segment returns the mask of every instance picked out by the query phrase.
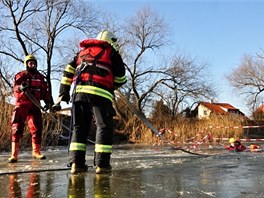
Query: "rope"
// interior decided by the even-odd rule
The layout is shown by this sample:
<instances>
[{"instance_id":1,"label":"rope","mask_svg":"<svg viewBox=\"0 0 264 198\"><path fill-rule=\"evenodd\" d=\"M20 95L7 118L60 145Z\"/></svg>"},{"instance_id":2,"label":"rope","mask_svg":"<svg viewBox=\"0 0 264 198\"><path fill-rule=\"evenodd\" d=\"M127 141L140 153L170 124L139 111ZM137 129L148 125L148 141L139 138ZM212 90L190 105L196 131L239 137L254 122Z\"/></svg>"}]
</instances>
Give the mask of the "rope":
<instances>
[{"instance_id":1,"label":"rope","mask_svg":"<svg viewBox=\"0 0 264 198\"><path fill-rule=\"evenodd\" d=\"M53 171L63 171L70 170L70 168L66 167L68 168L62 168L46 169L37 169L33 170L35 169L29 170L22 170L14 171L4 172L0 172L0 175L5 175L18 174L29 173L40 172L44 172L48 171L46 172Z\"/></svg>"},{"instance_id":2,"label":"rope","mask_svg":"<svg viewBox=\"0 0 264 198\"><path fill-rule=\"evenodd\" d=\"M264 125L250 125L252 126L248 125L250 126L208 126L208 128L224 129L242 129L257 128L264 128Z\"/></svg>"},{"instance_id":3,"label":"rope","mask_svg":"<svg viewBox=\"0 0 264 198\"><path fill-rule=\"evenodd\" d=\"M0 175L4 175L19 174L29 173L44 172L59 171L67 171L71 169L71 167L67 167L63 168L52 168L44 169L46 168L40 169L24 170L13 171L5 172L0 172ZM88 168L91 167L91 168L94 166L88 166Z\"/></svg>"}]
</instances>

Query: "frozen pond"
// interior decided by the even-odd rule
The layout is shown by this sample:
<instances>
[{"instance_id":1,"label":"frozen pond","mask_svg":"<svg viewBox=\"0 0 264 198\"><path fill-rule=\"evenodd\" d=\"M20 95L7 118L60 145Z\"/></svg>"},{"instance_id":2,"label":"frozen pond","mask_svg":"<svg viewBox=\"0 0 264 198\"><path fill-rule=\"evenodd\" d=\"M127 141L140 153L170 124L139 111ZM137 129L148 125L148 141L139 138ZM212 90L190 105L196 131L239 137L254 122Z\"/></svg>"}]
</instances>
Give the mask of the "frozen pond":
<instances>
[{"instance_id":1,"label":"frozen pond","mask_svg":"<svg viewBox=\"0 0 264 198\"><path fill-rule=\"evenodd\" d=\"M0 157L0 197L46 197L57 198L74 197L78 198L93 197L112 197L123 198L130 197L143 198L166 197L170 198L179 197L186 197L203 198L208 197L233 198L249 198L264 197L264 171L263 167L264 163L264 152L252 153L248 151L239 153L226 151L221 147L214 146L212 149L205 148L201 148L199 152L211 154L205 157L188 154L181 151L175 150L170 147L140 147L120 145L115 145L111 161L113 168L112 173L107 175L96 175L93 165L93 146L88 146L86 159L89 166L88 172L72 176L66 166L67 162L67 150L58 148L52 149L50 148L44 152L48 159L41 161L31 160L30 151L24 151L19 154L19 162L15 164L7 164L9 153L1 153ZM16 175L9 172L18 172Z\"/></svg>"}]
</instances>

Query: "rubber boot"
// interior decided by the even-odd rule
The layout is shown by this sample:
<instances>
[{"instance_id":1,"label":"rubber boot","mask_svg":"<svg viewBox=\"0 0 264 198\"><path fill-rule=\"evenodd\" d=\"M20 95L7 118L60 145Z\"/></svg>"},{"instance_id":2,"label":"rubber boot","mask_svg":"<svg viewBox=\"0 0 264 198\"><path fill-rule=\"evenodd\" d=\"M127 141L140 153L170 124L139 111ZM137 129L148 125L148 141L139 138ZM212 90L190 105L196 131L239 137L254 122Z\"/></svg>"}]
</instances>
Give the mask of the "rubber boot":
<instances>
[{"instance_id":1,"label":"rubber boot","mask_svg":"<svg viewBox=\"0 0 264 198\"><path fill-rule=\"evenodd\" d=\"M95 171L97 175L98 174L106 174L111 172L112 168L110 165L107 167L101 167L97 166Z\"/></svg>"},{"instance_id":2,"label":"rubber boot","mask_svg":"<svg viewBox=\"0 0 264 198\"><path fill-rule=\"evenodd\" d=\"M17 142L12 142L11 145L11 157L8 159L9 163L13 163L17 162L18 158L19 143Z\"/></svg>"},{"instance_id":3,"label":"rubber boot","mask_svg":"<svg viewBox=\"0 0 264 198\"><path fill-rule=\"evenodd\" d=\"M84 172L87 172L88 168L88 166L86 164L82 165L81 166L76 164L77 163L72 163L71 170L70 172L73 174Z\"/></svg>"},{"instance_id":4,"label":"rubber boot","mask_svg":"<svg viewBox=\"0 0 264 198\"><path fill-rule=\"evenodd\" d=\"M32 155L34 159L39 159L43 160L41 159L46 159L46 157L40 153L40 151L41 145L39 144L32 143Z\"/></svg>"},{"instance_id":5,"label":"rubber boot","mask_svg":"<svg viewBox=\"0 0 264 198\"><path fill-rule=\"evenodd\" d=\"M110 157L111 153L106 153L96 152L95 155L95 159L96 171L95 169L96 174L100 174L109 173L111 172L112 168L110 164Z\"/></svg>"}]
</instances>

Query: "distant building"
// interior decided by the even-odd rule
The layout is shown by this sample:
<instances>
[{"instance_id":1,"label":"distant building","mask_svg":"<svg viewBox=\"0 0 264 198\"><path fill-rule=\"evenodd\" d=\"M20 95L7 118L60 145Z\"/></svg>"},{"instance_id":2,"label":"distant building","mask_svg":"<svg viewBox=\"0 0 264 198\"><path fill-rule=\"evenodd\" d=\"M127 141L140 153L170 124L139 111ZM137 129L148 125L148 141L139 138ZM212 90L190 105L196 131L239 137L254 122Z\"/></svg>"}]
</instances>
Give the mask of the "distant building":
<instances>
[{"instance_id":1,"label":"distant building","mask_svg":"<svg viewBox=\"0 0 264 198\"><path fill-rule=\"evenodd\" d=\"M244 116L244 113L243 113L238 109L227 103L219 103L203 102L199 102L196 107L192 112L192 115L198 118L198 119L209 118L211 114L222 115L226 115L235 114Z\"/></svg>"}]
</instances>

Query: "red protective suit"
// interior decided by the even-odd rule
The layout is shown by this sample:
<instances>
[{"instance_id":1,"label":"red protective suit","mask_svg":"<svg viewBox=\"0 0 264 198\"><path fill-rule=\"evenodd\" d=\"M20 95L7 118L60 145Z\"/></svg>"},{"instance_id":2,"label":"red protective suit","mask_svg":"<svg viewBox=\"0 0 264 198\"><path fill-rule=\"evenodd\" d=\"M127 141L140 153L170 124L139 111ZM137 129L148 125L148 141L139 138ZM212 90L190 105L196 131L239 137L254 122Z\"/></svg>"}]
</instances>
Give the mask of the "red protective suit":
<instances>
[{"instance_id":1,"label":"red protective suit","mask_svg":"<svg viewBox=\"0 0 264 198\"><path fill-rule=\"evenodd\" d=\"M26 91L30 92L37 100L44 100L45 104L53 102L51 95L49 91L47 82L45 80L44 76L37 71L31 72L25 70L20 72L15 75L14 84L14 94L16 101L15 107L11 118L12 142L19 142L23 135L24 126L26 120L28 122L28 126L32 135L32 143L41 144L42 130L42 123L41 110L33 104L31 100L26 96L24 92L20 91L19 88L21 84L27 82L29 86Z\"/></svg>"},{"instance_id":2,"label":"red protective suit","mask_svg":"<svg viewBox=\"0 0 264 198\"><path fill-rule=\"evenodd\" d=\"M234 142L234 144L227 147L225 148L231 151L241 152L242 151L246 150L246 146L242 145L240 141L238 141L238 140Z\"/></svg>"}]
</instances>

